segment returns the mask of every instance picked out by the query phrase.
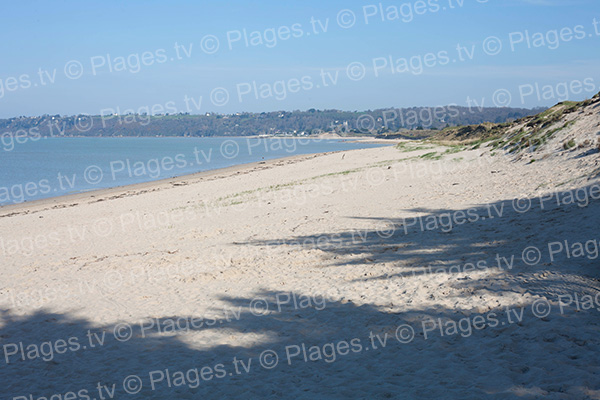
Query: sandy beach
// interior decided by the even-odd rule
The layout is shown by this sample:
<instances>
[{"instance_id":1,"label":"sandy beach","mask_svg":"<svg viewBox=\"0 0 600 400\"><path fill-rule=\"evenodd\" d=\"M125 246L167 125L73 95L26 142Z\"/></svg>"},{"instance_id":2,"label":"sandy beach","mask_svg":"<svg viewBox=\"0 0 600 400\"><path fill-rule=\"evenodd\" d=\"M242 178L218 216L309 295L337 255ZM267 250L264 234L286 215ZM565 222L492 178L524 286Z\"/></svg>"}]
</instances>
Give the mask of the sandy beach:
<instances>
[{"instance_id":1,"label":"sandy beach","mask_svg":"<svg viewBox=\"0 0 600 400\"><path fill-rule=\"evenodd\" d=\"M403 141L404 145L288 158L149 183L0 208L0 251L2 255L0 297L3 356L0 374L6 398L152 398L365 398L600 398L599 376L598 215L600 208L600 182L594 175L599 158L579 158L569 153L531 162L481 149L455 151L451 148Z\"/></svg>"},{"instance_id":2,"label":"sandy beach","mask_svg":"<svg viewBox=\"0 0 600 400\"><path fill-rule=\"evenodd\" d=\"M47 2L24 0L3 3L0 79L0 400L298 400L600 400L600 76L598 46L600 38L600 0L423 0L390 2L160 1Z\"/></svg>"}]
</instances>

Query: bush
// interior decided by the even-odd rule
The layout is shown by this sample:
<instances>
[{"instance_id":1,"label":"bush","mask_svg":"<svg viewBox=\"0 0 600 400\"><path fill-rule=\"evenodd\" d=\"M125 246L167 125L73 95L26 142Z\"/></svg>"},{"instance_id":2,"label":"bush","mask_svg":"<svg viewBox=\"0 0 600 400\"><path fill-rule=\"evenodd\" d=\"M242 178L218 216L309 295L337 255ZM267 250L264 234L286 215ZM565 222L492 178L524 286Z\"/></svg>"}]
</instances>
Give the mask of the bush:
<instances>
[{"instance_id":1,"label":"bush","mask_svg":"<svg viewBox=\"0 0 600 400\"><path fill-rule=\"evenodd\" d=\"M570 140L564 143L563 146L564 150L568 150L574 148L576 146L576 142L572 139L570 139Z\"/></svg>"}]
</instances>

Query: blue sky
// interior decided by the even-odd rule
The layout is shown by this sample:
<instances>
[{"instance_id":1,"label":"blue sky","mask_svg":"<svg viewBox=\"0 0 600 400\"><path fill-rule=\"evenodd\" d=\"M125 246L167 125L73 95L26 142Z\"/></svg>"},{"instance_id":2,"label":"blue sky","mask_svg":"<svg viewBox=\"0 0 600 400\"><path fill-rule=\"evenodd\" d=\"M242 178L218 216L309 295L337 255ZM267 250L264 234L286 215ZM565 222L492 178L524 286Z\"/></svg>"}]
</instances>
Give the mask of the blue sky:
<instances>
[{"instance_id":1,"label":"blue sky","mask_svg":"<svg viewBox=\"0 0 600 400\"><path fill-rule=\"evenodd\" d=\"M189 113L321 109L363 110L390 107L434 106L447 104L526 107L549 106L565 99L585 99L600 91L600 3L596 0L426 0L382 2L356 1L228 1L207 3L195 1L96 1L3 1L3 22L0 26L3 60L0 66L0 117L49 114L96 114L133 111Z\"/></svg>"}]
</instances>

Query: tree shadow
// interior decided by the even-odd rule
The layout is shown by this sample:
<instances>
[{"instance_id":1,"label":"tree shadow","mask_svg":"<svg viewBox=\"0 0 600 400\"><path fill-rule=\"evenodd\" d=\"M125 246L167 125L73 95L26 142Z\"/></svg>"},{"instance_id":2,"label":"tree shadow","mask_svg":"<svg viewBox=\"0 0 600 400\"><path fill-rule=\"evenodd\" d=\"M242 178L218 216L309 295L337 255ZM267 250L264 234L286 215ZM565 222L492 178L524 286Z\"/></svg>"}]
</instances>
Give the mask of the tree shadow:
<instances>
[{"instance_id":1,"label":"tree shadow","mask_svg":"<svg viewBox=\"0 0 600 400\"><path fill-rule=\"evenodd\" d=\"M3 351L0 370L1 396L13 399L46 399L173 398L462 398L597 398L600 355L597 310L577 310L574 304L560 308L556 295L580 293L597 294L597 261L587 258L570 258L562 253L533 265L518 253L511 268L488 267L508 275L480 274L477 270L452 272L425 268L494 259L496 253L508 259L519 249L534 245L541 249L550 241L585 241L598 225L600 212L598 201L593 201L585 207L545 204L543 208L531 198L531 210L518 212L505 201L484 206L481 210L502 210L502 215L456 225L449 229L422 230L410 219L417 215L437 218L457 210L410 210L399 217L377 219L378 228L362 231L359 242L355 231L324 233L335 240L318 242L322 234L251 242L243 245L276 246L284 252L305 242L321 243L316 247L331 258L324 268L368 269L374 265L385 265L389 272L354 279L358 283L375 284L383 280L420 286L438 277L451 276L445 283L462 290L463 304L449 307L448 302L407 304L399 308L266 289L249 297L225 297L219 300L229 312L222 317L175 316L98 326L83 318L42 310L30 315L18 315L8 309L1 312L0 336ZM473 299L480 295L504 297L502 306L480 310ZM551 313L540 313L538 300L547 297ZM515 294L529 293L529 297L510 297Z\"/></svg>"},{"instance_id":2,"label":"tree shadow","mask_svg":"<svg viewBox=\"0 0 600 400\"><path fill-rule=\"evenodd\" d=\"M324 308L315 303L303 309L286 299L303 294L263 292L253 299L265 300L260 308L249 307L250 298L225 298L231 307L241 307L239 315L207 325L178 329L177 333L163 333L131 322L131 338L126 340L124 325L94 326L85 320L44 311L25 317L16 317L4 312L1 333L4 351L11 353L0 370L3 397L16 399L56 395L68 398L285 398L513 398L517 395L532 399L541 393L583 395L596 385L596 368L600 348L598 338L581 334L581 320L585 313L552 314L543 319L537 318L526 304L520 317L498 310L494 313L467 313L452 309L440 310L417 309L401 313L386 312L374 306L335 302L327 299ZM18 341L26 348L35 343L45 357L22 360L9 345ZM61 339L70 345L80 343L81 349L57 353ZM216 338L208 342L211 333L233 338L234 343L223 344ZM482 329L473 327L476 316L488 321ZM132 376L138 376L143 387L138 391ZM51 343L55 350L52 354L43 343ZM31 348L25 357L34 358ZM163 317L162 323L176 319Z\"/></svg>"},{"instance_id":3,"label":"tree shadow","mask_svg":"<svg viewBox=\"0 0 600 400\"><path fill-rule=\"evenodd\" d=\"M492 270L509 273L513 280L513 287L520 286L533 294L547 295L585 291L588 285L575 280L565 281L567 274L598 279L598 249L593 247L591 241L600 242L596 234L600 225L600 192L592 192L595 199L589 194L594 186L590 185L569 192L561 192L556 195L518 199L508 199L466 209L434 209L416 208L398 211L401 217L348 217L352 220L369 221L374 228L327 232L302 236L251 241L237 244L257 246L264 250L283 247L283 251L303 249L315 249L327 254L323 262L323 267L357 267L368 268L377 264L386 265L386 273L357 277L357 281L386 280L393 278L409 279L424 275L453 274ZM588 246L584 256L578 257L566 249L578 243ZM547 273L557 278L555 282L549 278L533 283L530 278ZM469 279L456 283L462 286L477 284L477 280ZM536 254L526 251L533 246L539 251L539 261L532 257Z\"/></svg>"}]
</instances>

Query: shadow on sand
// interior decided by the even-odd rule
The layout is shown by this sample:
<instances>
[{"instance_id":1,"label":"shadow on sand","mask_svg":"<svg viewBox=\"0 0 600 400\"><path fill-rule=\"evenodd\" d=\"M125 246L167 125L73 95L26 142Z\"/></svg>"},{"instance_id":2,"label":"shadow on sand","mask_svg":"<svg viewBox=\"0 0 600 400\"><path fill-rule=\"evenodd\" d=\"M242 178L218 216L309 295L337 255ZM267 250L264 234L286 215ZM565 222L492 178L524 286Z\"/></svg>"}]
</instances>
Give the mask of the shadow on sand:
<instances>
[{"instance_id":1,"label":"shadow on sand","mask_svg":"<svg viewBox=\"0 0 600 400\"><path fill-rule=\"evenodd\" d=\"M250 298L221 298L227 308L239 311L226 318L212 320L202 316L165 316L150 328L148 322L130 321L116 326L93 326L89 321L44 310L22 317L9 310L2 310L0 388L2 399L36 399L42 396L55 400L130 398L193 399L198 398L470 398L584 398L593 396L592 389L598 390L600 357L597 309L574 313L572 305L561 313L556 303L549 303L552 312L542 317L535 303L515 300L513 312L502 308L484 312L455 308L413 306L399 312L337 299L315 299L298 292L292 294L299 301L283 303L291 295L268 289ZM531 209L524 213L514 211L510 201L486 205L478 215L502 208L502 214L444 229L422 230L409 219L383 217L381 221L390 229L366 230L357 241L355 232L325 232L321 235L279 238L242 244L265 247L314 242L324 235L340 239L319 248L330 255L328 268L363 268L365 261L392 265L385 274L356 279L366 281L423 279L426 274L453 274L440 268L458 262L463 264L477 259L515 256L512 267L501 274L489 274L484 281L471 276L447 281L475 297L481 289L498 296L527 293L554 301L560 294L598 294L598 259L569 257L563 252L548 259L547 244L554 241L585 242L600 224L600 202L596 200L584 207L547 202L543 210L537 199L530 199ZM543 257L536 265L526 262L520 250L537 245ZM439 219L457 210L410 210L424 217ZM177 332L163 329L178 321Z\"/></svg>"}]
</instances>

